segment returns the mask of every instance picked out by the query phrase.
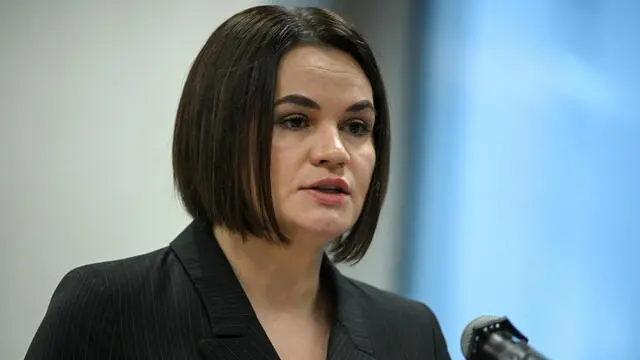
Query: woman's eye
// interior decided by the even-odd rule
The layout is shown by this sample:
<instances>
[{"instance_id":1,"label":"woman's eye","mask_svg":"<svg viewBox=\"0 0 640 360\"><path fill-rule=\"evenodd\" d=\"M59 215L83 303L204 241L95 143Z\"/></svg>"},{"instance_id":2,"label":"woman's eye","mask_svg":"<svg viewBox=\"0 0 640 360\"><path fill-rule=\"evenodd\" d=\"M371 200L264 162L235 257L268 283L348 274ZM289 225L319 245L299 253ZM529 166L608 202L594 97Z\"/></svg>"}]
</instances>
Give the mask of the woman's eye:
<instances>
[{"instance_id":1,"label":"woman's eye","mask_svg":"<svg viewBox=\"0 0 640 360\"><path fill-rule=\"evenodd\" d=\"M371 131L369 125L359 120L355 120L357 121L352 121L348 123L345 127L347 132L348 132L353 135L358 136L364 136L368 135Z\"/></svg>"},{"instance_id":2,"label":"woman's eye","mask_svg":"<svg viewBox=\"0 0 640 360\"><path fill-rule=\"evenodd\" d=\"M292 117L287 117L281 120L279 123L280 126L286 129L293 130L298 130L306 128L308 125L308 121L309 120L304 117L300 116L290 116Z\"/></svg>"}]
</instances>

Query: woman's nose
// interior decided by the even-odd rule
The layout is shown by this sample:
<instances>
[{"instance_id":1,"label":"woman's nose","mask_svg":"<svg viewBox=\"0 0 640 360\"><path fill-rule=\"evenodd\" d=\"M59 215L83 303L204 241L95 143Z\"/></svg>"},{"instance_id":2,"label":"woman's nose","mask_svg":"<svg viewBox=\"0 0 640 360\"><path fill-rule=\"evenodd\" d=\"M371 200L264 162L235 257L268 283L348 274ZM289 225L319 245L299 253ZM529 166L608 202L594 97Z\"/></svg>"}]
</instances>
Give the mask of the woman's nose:
<instances>
[{"instance_id":1,"label":"woman's nose","mask_svg":"<svg viewBox=\"0 0 640 360\"><path fill-rule=\"evenodd\" d=\"M313 139L313 147L311 151L310 159L313 165L318 166L323 166L340 167L346 165L350 159L349 154L340 135L339 129L332 127L328 127L321 129L319 128Z\"/></svg>"}]
</instances>

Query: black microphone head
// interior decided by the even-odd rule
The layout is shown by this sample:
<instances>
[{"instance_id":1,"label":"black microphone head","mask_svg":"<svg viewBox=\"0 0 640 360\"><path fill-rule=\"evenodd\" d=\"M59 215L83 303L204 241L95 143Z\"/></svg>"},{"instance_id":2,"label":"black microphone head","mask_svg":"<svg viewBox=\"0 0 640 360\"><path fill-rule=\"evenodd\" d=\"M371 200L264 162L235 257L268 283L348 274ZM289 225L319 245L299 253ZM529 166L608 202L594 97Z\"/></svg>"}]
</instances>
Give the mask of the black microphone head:
<instances>
[{"instance_id":1,"label":"black microphone head","mask_svg":"<svg viewBox=\"0 0 640 360\"><path fill-rule=\"evenodd\" d=\"M461 338L461 349L465 359L470 359L471 354L473 349L475 345L473 337L473 333L475 329L485 327L489 325L494 322L499 321L501 317L490 315L485 315L477 318L471 321L465 328L462 333Z\"/></svg>"}]
</instances>

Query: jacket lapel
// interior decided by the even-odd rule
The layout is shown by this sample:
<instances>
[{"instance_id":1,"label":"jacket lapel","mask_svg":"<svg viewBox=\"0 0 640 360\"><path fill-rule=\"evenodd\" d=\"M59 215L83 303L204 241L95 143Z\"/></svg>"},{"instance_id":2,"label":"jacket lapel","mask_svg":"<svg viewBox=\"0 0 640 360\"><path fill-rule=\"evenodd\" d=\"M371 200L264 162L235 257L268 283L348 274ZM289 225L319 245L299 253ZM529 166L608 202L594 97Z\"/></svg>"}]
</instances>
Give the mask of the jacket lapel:
<instances>
[{"instance_id":1,"label":"jacket lapel","mask_svg":"<svg viewBox=\"0 0 640 360\"><path fill-rule=\"evenodd\" d=\"M374 350L368 330L366 318L367 305L360 292L349 279L342 275L325 255L322 270L323 276L332 289L335 303L335 318L330 337L328 349L328 359L333 360L351 359L362 360L376 360Z\"/></svg>"},{"instance_id":2,"label":"jacket lapel","mask_svg":"<svg viewBox=\"0 0 640 360\"><path fill-rule=\"evenodd\" d=\"M275 360L279 358L264 331L260 325L248 299L234 273L229 263L214 237L208 225L202 222L194 221L171 243L171 247L177 255L197 288L208 315L212 331L212 337L198 340L200 351L206 359L215 360L238 359L252 359Z\"/></svg>"},{"instance_id":3,"label":"jacket lapel","mask_svg":"<svg viewBox=\"0 0 640 360\"><path fill-rule=\"evenodd\" d=\"M277 360L279 357L259 322L247 297L209 226L202 222L194 221L171 243L171 247L182 263L200 294L211 324L212 336L198 340L199 348L205 359L213 360L244 359ZM336 313L330 336L327 356L328 360L375 360L374 349L367 330L366 303L361 293L350 280L340 273L327 256L324 256L322 266L322 280L332 292Z\"/></svg>"}]
</instances>

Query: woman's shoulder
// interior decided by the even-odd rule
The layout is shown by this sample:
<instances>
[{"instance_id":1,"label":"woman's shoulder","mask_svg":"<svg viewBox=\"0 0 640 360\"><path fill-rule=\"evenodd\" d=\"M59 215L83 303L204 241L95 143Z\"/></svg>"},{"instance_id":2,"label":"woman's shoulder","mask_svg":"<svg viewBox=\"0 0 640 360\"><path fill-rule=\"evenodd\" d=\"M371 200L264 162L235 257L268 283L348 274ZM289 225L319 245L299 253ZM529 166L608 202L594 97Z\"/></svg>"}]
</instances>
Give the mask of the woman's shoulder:
<instances>
[{"instance_id":1,"label":"woman's shoulder","mask_svg":"<svg viewBox=\"0 0 640 360\"><path fill-rule=\"evenodd\" d=\"M118 259L84 264L71 269L63 275L53 295L63 295L62 297L76 300L101 298L112 290L121 288L125 285L132 289L136 288L135 284L138 282L142 283L146 282L157 273L163 270L163 260L167 255L167 248L162 248L149 253ZM85 292L88 296L81 297L73 296L73 292Z\"/></svg>"},{"instance_id":2,"label":"woman's shoulder","mask_svg":"<svg viewBox=\"0 0 640 360\"><path fill-rule=\"evenodd\" d=\"M128 280L132 280L135 275L150 273L161 270L171 255L170 247L164 247L145 253L127 257L104 261L88 263L71 269L64 277L73 276L85 275L103 278L110 281L123 277Z\"/></svg>"},{"instance_id":3,"label":"woman's shoulder","mask_svg":"<svg viewBox=\"0 0 640 360\"><path fill-rule=\"evenodd\" d=\"M44 315L28 350L27 359L35 359L46 358L46 354L53 352L67 355L71 358L101 354L116 351L115 344L122 345L120 340L125 334L124 318L132 321L143 320L140 314L146 314L145 308L163 298L160 289L167 288L162 282L171 281L174 266L165 266L173 261L167 247L146 254L115 260L88 264L76 267L66 273L57 284Z\"/></svg>"},{"instance_id":4,"label":"woman's shoulder","mask_svg":"<svg viewBox=\"0 0 640 360\"><path fill-rule=\"evenodd\" d=\"M144 284L148 284L150 280L161 277L161 272L166 271L163 263L167 263L167 248L163 248L148 253L120 259L85 264L74 268L64 274L55 289L49 307L49 312L63 310L67 308L73 308L76 312L82 309L86 310L110 305L115 301L113 297L122 296L122 292L133 291L144 289Z\"/></svg>"},{"instance_id":5,"label":"woman's shoulder","mask_svg":"<svg viewBox=\"0 0 640 360\"><path fill-rule=\"evenodd\" d=\"M405 320L421 322L423 326L425 322L432 323L437 321L436 316L429 306L424 303L393 292L376 287L361 281L353 279L348 279L354 288L358 291L369 309L381 315L386 315L406 324Z\"/></svg>"},{"instance_id":6,"label":"woman's shoulder","mask_svg":"<svg viewBox=\"0 0 640 360\"><path fill-rule=\"evenodd\" d=\"M64 275L55 290L51 300L51 305L56 304L69 306L88 305L95 306L100 305L107 306L124 298L144 300L148 296L160 295L152 293L158 288L163 288L162 283L169 282L181 277L180 266L176 266L177 260L168 246L143 254L106 261L90 263L73 268ZM128 300L128 305L133 306L136 302Z\"/></svg>"},{"instance_id":7,"label":"woman's shoulder","mask_svg":"<svg viewBox=\"0 0 640 360\"><path fill-rule=\"evenodd\" d=\"M376 340L382 341L387 338L393 338L396 343L403 344L404 348L412 349L421 354L435 354L437 359L450 359L446 342L439 322L435 314L429 306L422 302L385 290L376 287L354 279L348 279L354 289L353 296L360 298L363 309L364 320L369 323L369 327L376 335L382 331L385 335Z\"/></svg>"}]
</instances>

